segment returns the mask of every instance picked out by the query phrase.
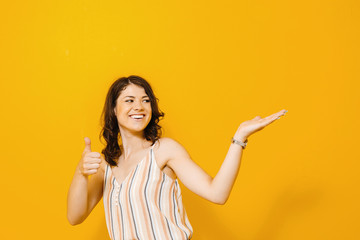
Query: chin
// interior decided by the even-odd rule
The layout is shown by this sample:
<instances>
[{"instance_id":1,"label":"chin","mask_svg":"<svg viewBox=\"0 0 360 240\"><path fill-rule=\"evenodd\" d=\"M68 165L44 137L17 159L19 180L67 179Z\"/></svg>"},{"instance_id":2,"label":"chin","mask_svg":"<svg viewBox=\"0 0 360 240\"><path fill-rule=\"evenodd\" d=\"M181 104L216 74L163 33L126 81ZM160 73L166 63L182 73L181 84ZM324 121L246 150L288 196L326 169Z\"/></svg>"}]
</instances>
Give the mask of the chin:
<instances>
[{"instance_id":1,"label":"chin","mask_svg":"<svg viewBox=\"0 0 360 240\"><path fill-rule=\"evenodd\" d=\"M123 129L132 133L138 134L140 133L144 133L145 128L146 130L147 125L143 125L145 126L140 126L136 127L132 126L133 127L129 126L128 127L124 126L122 127Z\"/></svg>"}]
</instances>

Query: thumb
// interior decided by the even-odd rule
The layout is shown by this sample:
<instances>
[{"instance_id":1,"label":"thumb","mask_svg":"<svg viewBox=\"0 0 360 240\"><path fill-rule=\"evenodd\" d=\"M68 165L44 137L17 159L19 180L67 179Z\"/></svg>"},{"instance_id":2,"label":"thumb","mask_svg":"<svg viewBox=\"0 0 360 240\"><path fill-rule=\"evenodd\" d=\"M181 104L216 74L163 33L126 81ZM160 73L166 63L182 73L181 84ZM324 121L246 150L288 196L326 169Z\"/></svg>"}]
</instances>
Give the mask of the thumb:
<instances>
[{"instance_id":1,"label":"thumb","mask_svg":"<svg viewBox=\"0 0 360 240\"><path fill-rule=\"evenodd\" d=\"M85 145L84 152L91 152L91 140L87 137L84 138L85 142Z\"/></svg>"}]
</instances>

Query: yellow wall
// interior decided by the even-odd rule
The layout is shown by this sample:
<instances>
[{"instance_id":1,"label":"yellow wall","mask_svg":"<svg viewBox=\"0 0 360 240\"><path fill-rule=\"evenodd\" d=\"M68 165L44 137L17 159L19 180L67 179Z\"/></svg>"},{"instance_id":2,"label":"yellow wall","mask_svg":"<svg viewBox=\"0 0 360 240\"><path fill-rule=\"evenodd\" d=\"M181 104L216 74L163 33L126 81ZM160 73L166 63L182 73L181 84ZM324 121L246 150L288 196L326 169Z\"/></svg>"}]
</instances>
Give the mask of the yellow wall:
<instances>
[{"instance_id":1,"label":"yellow wall","mask_svg":"<svg viewBox=\"0 0 360 240\"><path fill-rule=\"evenodd\" d=\"M263 117L283 109L290 111L284 117L249 138L238 179L228 202L223 206L213 205L182 187L184 202L197 240L240 239L248 240L359 239L359 148L359 55L360 3L354 0L320 1L137 1L36 1L5 1L0 8L1 138L1 239L109 239L101 201L85 222L78 226L71 226L66 219L66 195L76 166L84 147L84 136L91 137L93 151L100 151L102 146L98 139L100 129L99 120L107 89L116 78L136 74L144 77L150 81L160 101L160 107L166 114L162 123L166 136L175 138L185 146L194 160L214 177L226 153L232 136L239 124L258 115Z\"/></svg>"}]
</instances>

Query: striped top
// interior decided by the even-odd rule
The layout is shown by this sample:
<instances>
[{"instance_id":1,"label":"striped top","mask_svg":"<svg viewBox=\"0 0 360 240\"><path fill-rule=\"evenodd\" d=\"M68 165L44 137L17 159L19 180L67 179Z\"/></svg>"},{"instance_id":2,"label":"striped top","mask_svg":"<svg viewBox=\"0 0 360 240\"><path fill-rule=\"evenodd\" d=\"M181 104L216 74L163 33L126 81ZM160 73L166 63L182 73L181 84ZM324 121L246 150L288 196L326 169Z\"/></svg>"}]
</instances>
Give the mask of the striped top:
<instances>
[{"instance_id":1,"label":"striped top","mask_svg":"<svg viewBox=\"0 0 360 240\"><path fill-rule=\"evenodd\" d=\"M117 182L115 177L112 173L111 168L107 163L104 178L104 186L103 199L105 211L106 223L111 240L126 240L135 239L148 240L152 239L165 240L171 239L176 240L191 239L193 230L182 203L182 197L180 187L177 179L173 179L167 175L158 167L154 157L153 146L148 153L126 177L121 184Z\"/></svg>"}]
</instances>

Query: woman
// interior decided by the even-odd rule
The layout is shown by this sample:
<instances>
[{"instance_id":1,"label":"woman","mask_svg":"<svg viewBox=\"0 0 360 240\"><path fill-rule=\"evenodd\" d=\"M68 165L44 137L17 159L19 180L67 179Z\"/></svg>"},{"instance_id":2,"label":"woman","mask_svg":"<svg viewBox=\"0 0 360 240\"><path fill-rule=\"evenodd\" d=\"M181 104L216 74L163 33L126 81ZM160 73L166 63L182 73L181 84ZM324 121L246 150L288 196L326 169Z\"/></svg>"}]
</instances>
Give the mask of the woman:
<instances>
[{"instance_id":1,"label":"woman","mask_svg":"<svg viewBox=\"0 0 360 240\"><path fill-rule=\"evenodd\" d=\"M182 203L181 192L177 178L193 192L206 199L217 204L224 204L228 198L239 169L242 152L246 145L248 137L271 123L288 111L282 110L263 119L258 116L241 124L234 135L228 152L220 169L214 178L210 176L192 160L183 146L171 138L161 138L161 128L158 123L163 114L158 107L156 98L148 82L141 77L132 75L128 77L123 77L114 82L108 92L102 115L104 125L101 134L107 143L101 154L97 152L92 152L90 138L85 138L85 148L77 168L68 193L68 209L67 214L69 222L73 225L83 222L102 197L104 203L106 222L111 239L191 239L193 231Z\"/></svg>"}]
</instances>

